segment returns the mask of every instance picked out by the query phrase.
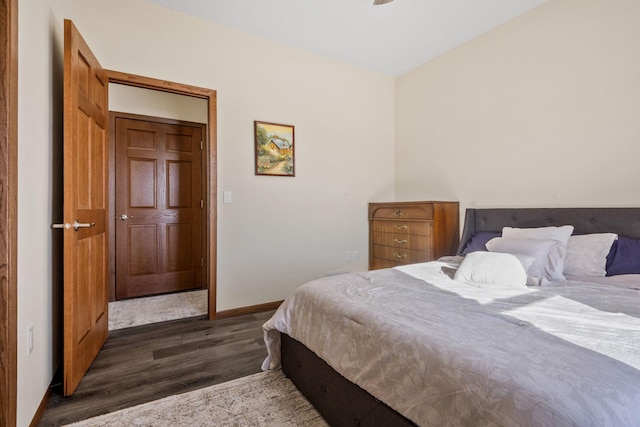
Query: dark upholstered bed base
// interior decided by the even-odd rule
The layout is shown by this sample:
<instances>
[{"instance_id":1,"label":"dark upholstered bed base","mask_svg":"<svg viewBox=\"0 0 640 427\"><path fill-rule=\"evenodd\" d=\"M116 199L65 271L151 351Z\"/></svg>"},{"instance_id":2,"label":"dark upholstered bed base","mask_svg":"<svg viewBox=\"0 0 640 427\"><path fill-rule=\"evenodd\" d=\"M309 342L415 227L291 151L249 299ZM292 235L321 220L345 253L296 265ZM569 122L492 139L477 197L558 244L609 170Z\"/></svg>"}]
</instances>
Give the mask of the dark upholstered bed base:
<instances>
[{"instance_id":1,"label":"dark upholstered bed base","mask_svg":"<svg viewBox=\"0 0 640 427\"><path fill-rule=\"evenodd\" d=\"M282 334L282 368L284 373L313 405L332 427L351 426L415 426L415 424L375 398L363 389L341 376L326 363L306 347L286 334Z\"/></svg>"}]
</instances>

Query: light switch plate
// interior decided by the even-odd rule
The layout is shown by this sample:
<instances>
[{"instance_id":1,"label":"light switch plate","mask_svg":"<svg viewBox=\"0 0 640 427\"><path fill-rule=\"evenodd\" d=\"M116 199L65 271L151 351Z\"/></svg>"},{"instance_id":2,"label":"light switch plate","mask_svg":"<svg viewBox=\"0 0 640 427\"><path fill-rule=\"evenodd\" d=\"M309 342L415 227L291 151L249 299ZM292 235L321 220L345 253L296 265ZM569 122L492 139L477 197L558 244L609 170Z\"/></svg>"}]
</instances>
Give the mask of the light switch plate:
<instances>
[{"instance_id":1,"label":"light switch plate","mask_svg":"<svg viewBox=\"0 0 640 427\"><path fill-rule=\"evenodd\" d=\"M232 203L232 192L230 191L224 191L223 194L223 203L227 204Z\"/></svg>"}]
</instances>

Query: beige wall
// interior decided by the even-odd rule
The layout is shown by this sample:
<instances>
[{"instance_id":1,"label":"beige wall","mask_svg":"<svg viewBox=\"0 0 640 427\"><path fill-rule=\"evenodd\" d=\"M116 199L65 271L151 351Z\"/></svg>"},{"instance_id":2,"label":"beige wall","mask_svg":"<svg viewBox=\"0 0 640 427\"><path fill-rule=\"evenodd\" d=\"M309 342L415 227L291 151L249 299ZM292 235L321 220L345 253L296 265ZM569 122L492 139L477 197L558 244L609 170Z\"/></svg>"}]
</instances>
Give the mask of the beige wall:
<instances>
[{"instance_id":1,"label":"beige wall","mask_svg":"<svg viewBox=\"0 0 640 427\"><path fill-rule=\"evenodd\" d=\"M401 199L442 198L460 200L462 208L480 206L640 206L640 195L638 191L640 146L640 2L633 0L551 0L543 5L398 78L396 86L396 196Z\"/></svg>"},{"instance_id":2,"label":"beige wall","mask_svg":"<svg viewBox=\"0 0 640 427\"><path fill-rule=\"evenodd\" d=\"M204 99L158 91L118 84L109 83L109 110L112 111L136 114L202 123L207 123L207 103Z\"/></svg>"},{"instance_id":3,"label":"beige wall","mask_svg":"<svg viewBox=\"0 0 640 427\"><path fill-rule=\"evenodd\" d=\"M634 0L553 0L395 80L390 78L157 7L138 0L72 0L20 1L19 45L18 368L18 426L28 426L59 362L59 271L54 270L57 248L49 223L60 220L62 47L62 18L71 17L105 67L112 69L218 90L218 311L282 299L303 281L323 276L330 270L366 270L367 235L366 202L393 199L395 182L396 199L458 199L465 206L533 206L640 205L637 189L640 123L639 3ZM253 120L289 123L296 126L296 178L256 177L253 172ZM34 325L35 345L33 353L27 354L27 329ZM359 251L361 260L345 263L345 252ZM222 190L233 191L233 204L222 204Z\"/></svg>"},{"instance_id":4,"label":"beige wall","mask_svg":"<svg viewBox=\"0 0 640 427\"><path fill-rule=\"evenodd\" d=\"M351 66L136 0L110 2L106 9L101 0L73 1L74 22L105 68L214 89L218 95L218 310L223 310L283 299L300 283L339 269L366 270L367 236L366 203L375 198L387 198L393 196L393 140L394 82L392 78ZM258 177L254 174L253 120L295 124L296 178ZM359 251L360 260L345 263L345 251ZM233 204L222 204L222 190L232 191Z\"/></svg>"},{"instance_id":5,"label":"beige wall","mask_svg":"<svg viewBox=\"0 0 640 427\"><path fill-rule=\"evenodd\" d=\"M58 262L59 247L61 234L54 234L49 225L62 220L61 201L62 93L63 19L70 9L67 0L51 0L23 1L19 3L19 20L18 147L18 269L17 378L17 426L28 426L51 381L55 367L61 360L58 346L53 342L60 342L60 270L54 267ZM34 332L34 345L32 354L28 354L28 330L31 325Z\"/></svg>"},{"instance_id":6,"label":"beige wall","mask_svg":"<svg viewBox=\"0 0 640 427\"><path fill-rule=\"evenodd\" d=\"M361 271L367 268L367 201L393 197L394 79L180 14L137 0L28 0L20 1L19 56L18 356L18 426L28 426L59 364L61 320L60 292L59 250L49 225L61 219L61 168L63 18L71 18L105 68L128 72L218 90L218 187L220 191L218 214L218 311L283 299L299 284L337 270ZM296 178L254 176L253 120L280 122L296 125ZM27 353L27 330L34 325L35 345L32 354ZM233 191L233 204L222 204L222 190ZM345 262L345 252L359 251L359 260Z\"/></svg>"}]
</instances>

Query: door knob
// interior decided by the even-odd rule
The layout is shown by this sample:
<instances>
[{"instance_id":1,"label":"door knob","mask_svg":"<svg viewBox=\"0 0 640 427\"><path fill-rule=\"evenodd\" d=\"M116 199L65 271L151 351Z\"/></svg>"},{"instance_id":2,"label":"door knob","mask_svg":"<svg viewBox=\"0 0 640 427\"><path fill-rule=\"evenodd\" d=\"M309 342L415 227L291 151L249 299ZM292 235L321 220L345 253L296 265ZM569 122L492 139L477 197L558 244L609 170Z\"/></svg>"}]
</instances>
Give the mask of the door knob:
<instances>
[{"instance_id":1,"label":"door knob","mask_svg":"<svg viewBox=\"0 0 640 427\"><path fill-rule=\"evenodd\" d=\"M79 228L90 228L95 226L95 223L81 223L77 220L75 220L74 224L72 224L73 227L75 231L78 231Z\"/></svg>"},{"instance_id":2,"label":"door knob","mask_svg":"<svg viewBox=\"0 0 640 427\"><path fill-rule=\"evenodd\" d=\"M67 223L61 223L59 224L53 224L52 223L51 228L57 229L56 228L64 229L68 229L71 228L71 224Z\"/></svg>"},{"instance_id":3,"label":"door knob","mask_svg":"<svg viewBox=\"0 0 640 427\"><path fill-rule=\"evenodd\" d=\"M77 220L75 220L73 224L66 223L58 224L52 224L50 228L69 229L73 227L75 231L77 231L81 228L90 228L95 226L95 223L81 223Z\"/></svg>"},{"instance_id":4,"label":"door knob","mask_svg":"<svg viewBox=\"0 0 640 427\"><path fill-rule=\"evenodd\" d=\"M126 220L134 218L131 216L126 215L128 214L123 214L118 218L123 221Z\"/></svg>"}]
</instances>

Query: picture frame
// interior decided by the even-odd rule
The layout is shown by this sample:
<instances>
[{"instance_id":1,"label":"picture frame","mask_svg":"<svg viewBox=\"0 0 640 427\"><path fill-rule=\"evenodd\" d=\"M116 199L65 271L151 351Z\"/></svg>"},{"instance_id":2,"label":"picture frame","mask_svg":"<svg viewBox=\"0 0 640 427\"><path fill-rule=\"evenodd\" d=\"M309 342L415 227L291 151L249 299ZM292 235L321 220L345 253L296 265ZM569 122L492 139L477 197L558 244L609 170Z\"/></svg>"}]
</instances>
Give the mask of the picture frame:
<instances>
[{"instance_id":1,"label":"picture frame","mask_svg":"<svg viewBox=\"0 0 640 427\"><path fill-rule=\"evenodd\" d=\"M295 130L293 125L275 123L260 121L254 121L255 172L255 175L278 176L282 176L295 177Z\"/></svg>"}]
</instances>

